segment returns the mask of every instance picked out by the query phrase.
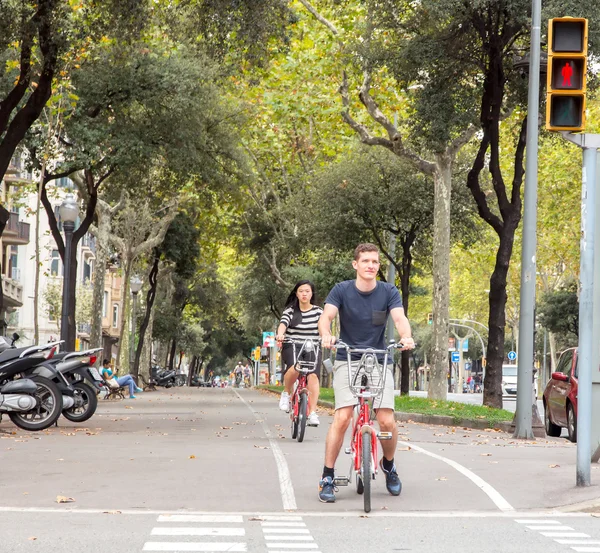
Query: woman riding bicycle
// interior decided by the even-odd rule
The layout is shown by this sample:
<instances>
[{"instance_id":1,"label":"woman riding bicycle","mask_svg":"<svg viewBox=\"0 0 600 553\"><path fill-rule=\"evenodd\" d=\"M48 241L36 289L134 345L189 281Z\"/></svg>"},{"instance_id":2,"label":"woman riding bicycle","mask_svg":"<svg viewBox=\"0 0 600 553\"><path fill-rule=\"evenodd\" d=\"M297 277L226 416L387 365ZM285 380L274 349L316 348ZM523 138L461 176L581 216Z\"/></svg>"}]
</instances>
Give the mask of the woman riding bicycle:
<instances>
[{"instance_id":1,"label":"woman riding bicycle","mask_svg":"<svg viewBox=\"0 0 600 553\"><path fill-rule=\"evenodd\" d=\"M302 280L297 283L288 297L276 334L276 339L280 348L285 338L306 339L306 338L319 339L318 322L323 310L312 303L315 297L315 291L314 284L308 280ZM295 364L293 344L283 344L282 353L284 390L281 396L279 406L282 411L289 411L290 396L299 374L296 370L289 370ZM314 370L309 373L308 377L309 405L309 415L306 422L310 426L319 426L319 421L316 410L319 394L319 371L321 364L321 351L320 346L315 350L319 358Z\"/></svg>"}]
</instances>

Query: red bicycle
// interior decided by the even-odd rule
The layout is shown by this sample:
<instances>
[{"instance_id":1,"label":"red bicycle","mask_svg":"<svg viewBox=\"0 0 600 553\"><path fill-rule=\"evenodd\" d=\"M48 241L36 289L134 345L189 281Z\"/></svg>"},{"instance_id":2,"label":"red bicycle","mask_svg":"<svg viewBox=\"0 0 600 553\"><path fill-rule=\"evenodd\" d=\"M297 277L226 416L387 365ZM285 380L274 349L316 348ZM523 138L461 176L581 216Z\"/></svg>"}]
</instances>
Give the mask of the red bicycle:
<instances>
[{"instance_id":1,"label":"red bicycle","mask_svg":"<svg viewBox=\"0 0 600 553\"><path fill-rule=\"evenodd\" d=\"M392 440L392 432L377 432L374 427L374 418L377 401L381 402L388 370L388 355L392 349L403 347L401 343L390 344L386 349L379 350L370 348L354 348L341 341L337 341L335 346L345 348L347 354L350 390L358 399L358 403L355 408L355 413L350 447L344 451L352 456L350 471L349 475L336 477L334 481L337 486L347 486L351 479L353 471L356 476L356 492L363 495L365 513L371 512L371 483L376 477L378 470L378 447L377 440ZM361 356L359 360L351 360L352 354ZM378 356L383 356L383 364L379 363Z\"/></svg>"},{"instance_id":2,"label":"red bicycle","mask_svg":"<svg viewBox=\"0 0 600 553\"><path fill-rule=\"evenodd\" d=\"M301 443L304 438L308 414L308 406L309 392L307 387L308 381L308 374L316 368L319 362L320 357L318 349L320 343L320 339L306 338L285 338L282 342L292 344L294 364L292 368L300 374L294 386L290 401L291 437Z\"/></svg>"}]
</instances>

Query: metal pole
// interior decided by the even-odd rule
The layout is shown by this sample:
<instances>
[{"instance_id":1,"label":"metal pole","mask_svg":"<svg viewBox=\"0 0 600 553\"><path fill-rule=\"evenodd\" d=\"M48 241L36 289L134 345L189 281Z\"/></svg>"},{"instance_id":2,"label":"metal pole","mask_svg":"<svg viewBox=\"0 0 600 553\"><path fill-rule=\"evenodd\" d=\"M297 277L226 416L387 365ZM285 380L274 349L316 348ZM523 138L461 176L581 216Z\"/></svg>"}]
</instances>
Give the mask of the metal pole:
<instances>
[{"instance_id":1,"label":"metal pole","mask_svg":"<svg viewBox=\"0 0 600 553\"><path fill-rule=\"evenodd\" d=\"M584 147L583 152L582 187L581 222L580 265L579 331L579 364L577 430L577 457L576 480L577 486L589 486L591 482L591 428L592 406L592 378L593 340L594 250L595 212L595 188L597 151L595 147Z\"/></svg>"},{"instance_id":2,"label":"metal pole","mask_svg":"<svg viewBox=\"0 0 600 553\"><path fill-rule=\"evenodd\" d=\"M63 272L63 293L62 302L60 339L64 341L64 347L66 351L72 351L74 348L74 344L71 344L69 338L69 311L70 307L69 303L70 277L70 273L72 241L74 226L74 222L64 222L63 226L65 233L65 250Z\"/></svg>"},{"instance_id":3,"label":"metal pole","mask_svg":"<svg viewBox=\"0 0 600 553\"><path fill-rule=\"evenodd\" d=\"M136 318L137 298L137 292L132 292L133 299L132 314L131 330L130 349L130 373L135 373L135 344L134 346L135 340Z\"/></svg>"},{"instance_id":4,"label":"metal pole","mask_svg":"<svg viewBox=\"0 0 600 553\"><path fill-rule=\"evenodd\" d=\"M543 382L547 382L549 379L549 375L547 375L547 330L548 329L544 328L544 332L543 353L543 364L542 368L543 374Z\"/></svg>"},{"instance_id":5,"label":"metal pole","mask_svg":"<svg viewBox=\"0 0 600 553\"><path fill-rule=\"evenodd\" d=\"M395 329L393 321L391 317L388 317L387 330L387 335L388 343L394 340L394 335ZM387 274L388 283L395 284L396 271L395 270L395 265L390 260L388 267L388 276ZM389 241L389 253L391 258L395 259L396 237L394 234L390 234Z\"/></svg>"},{"instance_id":6,"label":"metal pole","mask_svg":"<svg viewBox=\"0 0 600 553\"><path fill-rule=\"evenodd\" d=\"M532 420L532 375L534 356L533 334L535 301L536 269L537 190L538 154L538 128L539 106L541 0L532 0L532 15L531 46L529 76L525 185L524 192L523 219L523 239L522 244L520 306L518 355L519 363L517 389L517 403L514 438L533 439Z\"/></svg>"}]
</instances>

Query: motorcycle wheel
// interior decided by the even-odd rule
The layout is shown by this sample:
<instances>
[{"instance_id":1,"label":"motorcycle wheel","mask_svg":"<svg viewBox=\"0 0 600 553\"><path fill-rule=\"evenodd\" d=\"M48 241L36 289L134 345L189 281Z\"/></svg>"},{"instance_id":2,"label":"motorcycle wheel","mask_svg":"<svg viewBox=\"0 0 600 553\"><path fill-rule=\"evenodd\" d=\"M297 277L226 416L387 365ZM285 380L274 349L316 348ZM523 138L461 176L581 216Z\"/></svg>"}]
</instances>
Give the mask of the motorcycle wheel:
<instances>
[{"instance_id":1,"label":"motorcycle wheel","mask_svg":"<svg viewBox=\"0 0 600 553\"><path fill-rule=\"evenodd\" d=\"M9 417L16 426L25 430L36 431L46 429L56 422L60 415L62 410L62 396L56 384L44 377L35 375L28 378L36 383L37 388L35 394L37 401L37 406L29 412L8 412Z\"/></svg>"},{"instance_id":2,"label":"motorcycle wheel","mask_svg":"<svg viewBox=\"0 0 600 553\"><path fill-rule=\"evenodd\" d=\"M75 396L80 398L83 402L83 405L78 407L74 406L69 409L63 410L62 415L70 421L78 423L86 421L93 416L97 408L98 402L96 393L89 385L82 382L77 382L72 385L75 392Z\"/></svg>"}]
</instances>

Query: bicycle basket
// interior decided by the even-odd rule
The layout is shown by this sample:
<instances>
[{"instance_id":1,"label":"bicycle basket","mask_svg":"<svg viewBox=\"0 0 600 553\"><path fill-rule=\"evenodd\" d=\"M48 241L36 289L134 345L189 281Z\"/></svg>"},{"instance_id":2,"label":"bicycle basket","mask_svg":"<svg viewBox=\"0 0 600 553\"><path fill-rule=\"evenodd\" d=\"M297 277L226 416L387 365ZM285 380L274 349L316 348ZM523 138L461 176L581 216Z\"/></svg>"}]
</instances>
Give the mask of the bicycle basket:
<instances>
[{"instance_id":1,"label":"bicycle basket","mask_svg":"<svg viewBox=\"0 0 600 553\"><path fill-rule=\"evenodd\" d=\"M312 339L308 338L299 343L295 341L293 343L293 348L295 363L295 368L298 372L305 373L312 371L316 368L319 358L318 346L314 343Z\"/></svg>"},{"instance_id":2,"label":"bicycle basket","mask_svg":"<svg viewBox=\"0 0 600 553\"><path fill-rule=\"evenodd\" d=\"M350 361L350 356L348 357L349 387L352 394L358 397L375 398L381 396L384 389L387 370L387 363L380 364L376 353L364 352L359 361Z\"/></svg>"}]
</instances>

